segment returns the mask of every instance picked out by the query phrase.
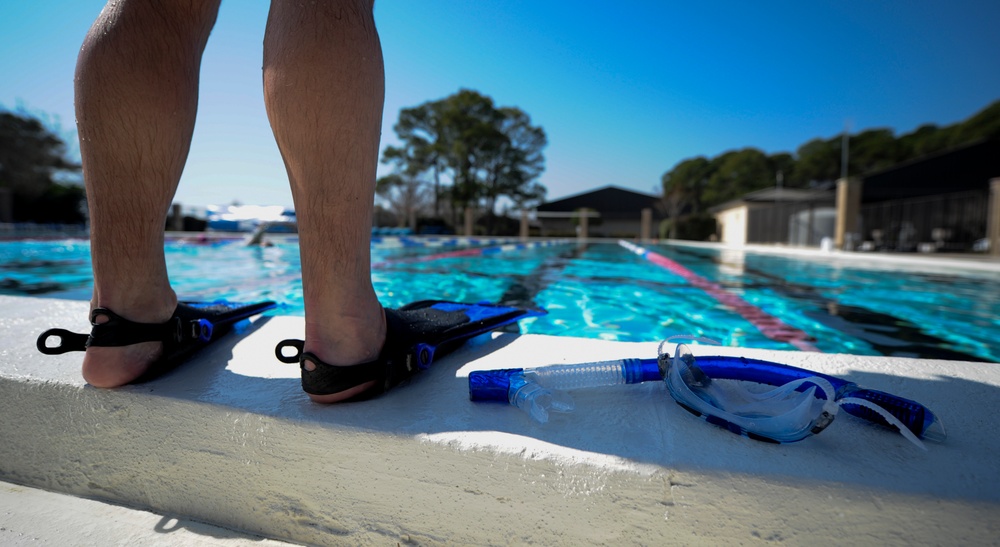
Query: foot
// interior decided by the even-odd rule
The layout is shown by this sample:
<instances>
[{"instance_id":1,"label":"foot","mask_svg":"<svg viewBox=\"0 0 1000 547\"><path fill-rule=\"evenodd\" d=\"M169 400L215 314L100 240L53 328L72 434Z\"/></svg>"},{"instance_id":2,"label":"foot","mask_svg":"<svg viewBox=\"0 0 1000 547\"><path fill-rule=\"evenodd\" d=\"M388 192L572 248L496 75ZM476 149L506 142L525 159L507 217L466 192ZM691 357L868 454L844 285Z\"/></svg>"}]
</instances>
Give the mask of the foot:
<instances>
[{"instance_id":1,"label":"foot","mask_svg":"<svg viewBox=\"0 0 1000 547\"><path fill-rule=\"evenodd\" d=\"M160 356L162 349L162 342L144 342L127 346L117 347L91 347L86 350L82 371L83 377L89 384L99 388L113 388L129 384L142 376L153 362ZM168 293L156 297L148 295L129 301L92 301L92 308L104 307L129 320L142 323L162 323L171 318L177 305L176 296L172 290ZM106 317L98 316L97 323L108 321Z\"/></svg>"},{"instance_id":2,"label":"foot","mask_svg":"<svg viewBox=\"0 0 1000 547\"><path fill-rule=\"evenodd\" d=\"M378 312L358 317L342 317L321 325L307 322L307 333L304 351L311 352L328 364L334 366L349 366L369 362L378 358L386 339L386 323L384 310L379 306ZM341 402L375 387L375 381L370 381L337 393L321 395L307 394L314 402L326 404ZM310 371L315 370L316 365L310 361L306 361L303 366Z\"/></svg>"}]
</instances>

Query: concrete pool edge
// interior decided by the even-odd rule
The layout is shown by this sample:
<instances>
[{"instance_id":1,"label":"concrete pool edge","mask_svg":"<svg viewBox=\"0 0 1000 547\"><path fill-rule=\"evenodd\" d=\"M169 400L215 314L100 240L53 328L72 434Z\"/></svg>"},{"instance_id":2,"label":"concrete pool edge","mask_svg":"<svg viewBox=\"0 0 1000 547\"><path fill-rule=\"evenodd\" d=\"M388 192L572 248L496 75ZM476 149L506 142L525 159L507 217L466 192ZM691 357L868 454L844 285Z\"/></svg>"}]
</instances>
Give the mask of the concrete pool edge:
<instances>
[{"instance_id":1,"label":"concrete pool edge","mask_svg":"<svg viewBox=\"0 0 1000 547\"><path fill-rule=\"evenodd\" d=\"M301 333L301 318L277 317L262 321L241 337L232 337L176 373L151 384L110 391L91 389L79 380L79 354L47 358L34 351L34 336L52 325L84 328L87 303L4 296L2 328L11 345L0 354L0 407L3 413L0 480L170 513L270 537L308 543L572 543L687 543L699 541L836 540L985 543L997 538L996 517L1000 515L1000 470L992 455L1000 445L991 435L998 417L977 412L1000 394L1000 374L995 365L745 350L741 352L837 374L923 401L943 417L951 437L921 454L899 436L843 418L822 435L796 445L770 447L719 431L665 403L655 386L629 386L576 395L579 410L548 426L535 425L510 407L470 404L463 381L469 370L580 361L647 353L656 346L530 335L477 340L403 388L375 402L324 408L306 402L297 386L297 369L283 367L269 354L275 340Z\"/></svg>"},{"instance_id":2,"label":"concrete pool edge","mask_svg":"<svg viewBox=\"0 0 1000 547\"><path fill-rule=\"evenodd\" d=\"M739 245L729 245L721 243L680 240L656 240L656 244L709 249L731 252L791 256L826 261L841 261L846 265L856 265L863 267L879 266L890 268L904 266L968 272L985 273L989 272L1000 273L1000 258L986 254L922 253L869 252L832 250L828 251L812 247L755 244Z\"/></svg>"},{"instance_id":3,"label":"concrete pool edge","mask_svg":"<svg viewBox=\"0 0 1000 547\"><path fill-rule=\"evenodd\" d=\"M167 544L176 547L209 545L221 547L254 545L261 547L282 547L290 544L174 516L4 482L0 482L0 544L7 546L40 545L90 545L97 546L118 545L125 546Z\"/></svg>"}]
</instances>

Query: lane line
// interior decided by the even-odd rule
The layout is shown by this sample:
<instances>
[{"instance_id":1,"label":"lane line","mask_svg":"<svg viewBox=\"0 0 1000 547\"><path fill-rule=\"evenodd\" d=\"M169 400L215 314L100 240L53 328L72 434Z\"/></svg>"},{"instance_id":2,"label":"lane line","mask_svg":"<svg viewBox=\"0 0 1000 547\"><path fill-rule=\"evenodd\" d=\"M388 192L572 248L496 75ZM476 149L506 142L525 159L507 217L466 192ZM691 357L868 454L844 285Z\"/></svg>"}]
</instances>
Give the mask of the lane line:
<instances>
[{"instance_id":1,"label":"lane line","mask_svg":"<svg viewBox=\"0 0 1000 547\"><path fill-rule=\"evenodd\" d=\"M788 324L748 302L738 295L729 291L720 285L701 276L669 258L624 240L619 240L619 245L655 264L683 278L692 285L702 290L724 305L730 308L757 328L762 334L773 340L788 343L801 350L817 352L821 351L813 343L815 339L804 331Z\"/></svg>"}]
</instances>

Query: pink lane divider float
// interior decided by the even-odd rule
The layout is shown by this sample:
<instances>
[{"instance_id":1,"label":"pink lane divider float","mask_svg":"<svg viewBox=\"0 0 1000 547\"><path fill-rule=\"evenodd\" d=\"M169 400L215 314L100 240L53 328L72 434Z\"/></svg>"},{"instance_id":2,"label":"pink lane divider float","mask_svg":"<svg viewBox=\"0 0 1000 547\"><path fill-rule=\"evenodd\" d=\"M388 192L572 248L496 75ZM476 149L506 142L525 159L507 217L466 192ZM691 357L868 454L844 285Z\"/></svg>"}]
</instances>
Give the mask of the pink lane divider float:
<instances>
[{"instance_id":1,"label":"pink lane divider float","mask_svg":"<svg viewBox=\"0 0 1000 547\"><path fill-rule=\"evenodd\" d=\"M634 253L657 265L662 267L686 280L692 285L702 290L724 305L732 309L752 324L763 334L770 339L791 344L800 350L817 352L821 351L813 344L814 338L798 328L789 325L715 283L704 278L671 259L624 240L620 240L619 244Z\"/></svg>"}]
</instances>

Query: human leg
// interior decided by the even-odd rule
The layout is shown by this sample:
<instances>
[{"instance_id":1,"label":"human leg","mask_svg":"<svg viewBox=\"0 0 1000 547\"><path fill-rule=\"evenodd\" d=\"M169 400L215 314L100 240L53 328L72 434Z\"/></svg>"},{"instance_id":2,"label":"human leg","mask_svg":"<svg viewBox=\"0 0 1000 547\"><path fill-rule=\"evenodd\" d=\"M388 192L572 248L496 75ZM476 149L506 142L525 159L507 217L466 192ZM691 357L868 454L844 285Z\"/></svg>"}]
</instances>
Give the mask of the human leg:
<instances>
[{"instance_id":1,"label":"human leg","mask_svg":"<svg viewBox=\"0 0 1000 547\"><path fill-rule=\"evenodd\" d=\"M370 231L384 91L382 56L370 0L335 0L306 3L286 0L272 0L264 43L264 88L267 113L287 170L296 210L300 240L306 326L305 349L331 365L342 366L366 362L377 357L385 338L385 319L370 280ZM321 402L337 402L370 388L371 382L343 392L311 398Z\"/></svg>"},{"instance_id":2,"label":"human leg","mask_svg":"<svg viewBox=\"0 0 1000 547\"><path fill-rule=\"evenodd\" d=\"M86 37L79 56L75 81L77 122L91 225L91 250L95 283L92 307L105 307L134 322L157 323L170 319L177 299L169 284L163 252L163 237L166 217L189 150L196 109L201 54L215 20L220 0L176 0L169 2L148 2L144 0L117 0L108 3ZM83 377L96 387L115 387L137 379L160 352L160 343L149 342L123 347L90 347L84 357Z\"/></svg>"}]
</instances>

